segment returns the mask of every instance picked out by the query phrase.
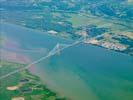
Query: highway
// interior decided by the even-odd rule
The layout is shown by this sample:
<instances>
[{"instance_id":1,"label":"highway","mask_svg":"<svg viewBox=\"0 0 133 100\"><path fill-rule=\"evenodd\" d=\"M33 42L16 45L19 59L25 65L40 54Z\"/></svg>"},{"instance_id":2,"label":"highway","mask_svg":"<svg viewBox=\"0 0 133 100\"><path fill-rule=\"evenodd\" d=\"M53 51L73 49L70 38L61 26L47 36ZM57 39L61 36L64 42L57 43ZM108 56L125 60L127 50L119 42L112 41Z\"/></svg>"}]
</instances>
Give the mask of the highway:
<instances>
[{"instance_id":1,"label":"highway","mask_svg":"<svg viewBox=\"0 0 133 100\"><path fill-rule=\"evenodd\" d=\"M52 56L53 56L58 53L66 49L76 45L83 42L84 44L85 39L86 41L87 35L86 37L82 37L73 43L71 44L65 44L57 43L53 49L49 51L47 55L43 56L40 58L36 60L24 67L11 72L5 75L1 76L0 75L0 80L4 79L8 77L9 77L9 76L24 70L30 68L28 67L32 67L32 65L36 64ZM99 35L93 38L88 38L91 40L92 39L96 39L103 36L103 34L101 35Z\"/></svg>"},{"instance_id":2,"label":"highway","mask_svg":"<svg viewBox=\"0 0 133 100\"><path fill-rule=\"evenodd\" d=\"M71 44L63 44L57 43L55 47L45 56L43 56L40 58L36 60L24 67L11 72L7 74L0 77L0 80L4 79L12 75L14 75L14 74L22 71L29 68L30 67L32 67L32 65L36 64L56 54L57 54L57 53L62 51L66 49L76 45L83 42L84 40L84 38L80 38L80 39Z\"/></svg>"}]
</instances>

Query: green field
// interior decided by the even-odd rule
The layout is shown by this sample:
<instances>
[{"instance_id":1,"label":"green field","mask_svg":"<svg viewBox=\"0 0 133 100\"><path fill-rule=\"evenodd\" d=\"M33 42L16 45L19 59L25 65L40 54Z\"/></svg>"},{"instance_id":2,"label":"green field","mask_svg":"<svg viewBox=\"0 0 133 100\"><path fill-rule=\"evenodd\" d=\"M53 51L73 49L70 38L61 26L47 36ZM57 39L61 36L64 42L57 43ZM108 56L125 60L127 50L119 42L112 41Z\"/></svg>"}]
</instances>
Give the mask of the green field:
<instances>
[{"instance_id":1,"label":"green field","mask_svg":"<svg viewBox=\"0 0 133 100\"><path fill-rule=\"evenodd\" d=\"M57 94L51 91L44 85L43 84L40 79L40 78L31 74L30 74L28 70L25 70L10 76L4 79L0 80L0 100L13 100L13 98L23 97L24 99L25 100L67 100L63 98L59 98L59 96L55 95ZM24 67L24 65L22 64L14 63L5 61L1 61L0 64L1 65L0 72L0 76L5 75L5 73L8 73L18 68L18 67L21 68L19 67ZM17 89L11 90L10 91L10 87L17 87ZM29 81L22 82L24 81L21 81L25 79Z\"/></svg>"},{"instance_id":2,"label":"green field","mask_svg":"<svg viewBox=\"0 0 133 100\"><path fill-rule=\"evenodd\" d=\"M72 23L73 27L78 27L90 25L96 25L97 27L101 27L108 28L110 31L109 32L117 34L119 34L124 33L122 34L132 38L133 34L127 35L128 32L133 32L133 28L132 25L133 27L133 22L131 21L127 21L121 20L114 18L110 19L102 17L94 16L88 13L89 14L80 13L82 14L69 14L67 15L71 17L67 19L69 20L68 21Z\"/></svg>"}]
</instances>

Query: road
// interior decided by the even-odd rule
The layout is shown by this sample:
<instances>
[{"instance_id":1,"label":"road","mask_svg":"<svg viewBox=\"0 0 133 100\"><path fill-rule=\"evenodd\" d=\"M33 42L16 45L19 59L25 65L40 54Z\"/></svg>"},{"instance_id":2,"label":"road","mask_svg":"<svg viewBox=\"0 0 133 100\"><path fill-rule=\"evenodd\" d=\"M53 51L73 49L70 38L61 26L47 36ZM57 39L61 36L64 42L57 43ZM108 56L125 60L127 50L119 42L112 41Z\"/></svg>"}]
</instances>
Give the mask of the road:
<instances>
[{"instance_id":1,"label":"road","mask_svg":"<svg viewBox=\"0 0 133 100\"><path fill-rule=\"evenodd\" d=\"M64 50L65 49L69 48L78 44L84 41L84 37L83 40L81 37L80 39L71 44L62 44L58 43L47 55L42 57L37 60L36 60L24 67L11 72L7 74L0 77L0 80L4 79L12 75L14 75L14 74L29 68L30 67L34 66L33 65L38 63L56 54L60 51L60 52ZM60 48L61 45L62 48ZM63 45L63 46L62 47L62 45Z\"/></svg>"}]
</instances>

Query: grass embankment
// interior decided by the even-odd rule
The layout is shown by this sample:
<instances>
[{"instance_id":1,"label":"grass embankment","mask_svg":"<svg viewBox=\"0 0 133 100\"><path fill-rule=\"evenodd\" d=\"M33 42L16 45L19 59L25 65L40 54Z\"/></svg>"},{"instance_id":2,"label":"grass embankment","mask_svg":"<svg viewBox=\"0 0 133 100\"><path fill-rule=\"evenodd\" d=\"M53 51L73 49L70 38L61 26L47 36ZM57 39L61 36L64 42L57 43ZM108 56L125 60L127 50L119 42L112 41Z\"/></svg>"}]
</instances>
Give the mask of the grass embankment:
<instances>
[{"instance_id":1,"label":"grass embankment","mask_svg":"<svg viewBox=\"0 0 133 100\"><path fill-rule=\"evenodd\" d=\"M28 70L25 70L10 76L4 79L0 80L0 100L19 100L19 98L20 96L22 100L67 100L63 98L59 98L56 94L57 93L55 93L50 90L43 84L41 82L39 78L39 77L33 75L28 72ZM1 61L0 64L1 65L0 72L0 76L1 76L10 72L17 69L26 66L22 64L8 62L4 61ZM14 98L16 99L13 99Z\"/></svg>"}]
</instances>

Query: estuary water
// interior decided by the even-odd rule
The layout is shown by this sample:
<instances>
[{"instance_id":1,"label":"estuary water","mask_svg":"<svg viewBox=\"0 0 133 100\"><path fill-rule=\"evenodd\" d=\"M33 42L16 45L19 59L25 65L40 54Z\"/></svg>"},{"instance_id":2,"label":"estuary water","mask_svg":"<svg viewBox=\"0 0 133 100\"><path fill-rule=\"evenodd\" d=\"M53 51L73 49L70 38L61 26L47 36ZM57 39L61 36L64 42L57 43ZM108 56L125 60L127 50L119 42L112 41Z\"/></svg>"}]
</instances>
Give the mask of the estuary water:
<instances>
[{"instance_id":1,"label":"estuary water","mask_svg":"<svg viewBox=\"0 0 133 100\"><path fill-rule=\"evenodd\" d=\"M44 83L45 85L46 83L48 87L62 96L67 97L73 100L133 100L133 57L120 53L109 50L100 47L89 45L91 44L85 44L81 43L79 44L74 46L66 49L61 52L47 59L42 61L30 68L29 69L32 73L40 77ZM48 52L58 43L62 43L69 44L73 42L74 41L70 41L54 36L47 35L46 33L36 31L25 28L15 25L5 23L1 23L1 30L3 37L7 37L7 40L12 40L11 47L9 46L3 46L4 49L9 50L16 52L18 52L28 56L31 60L32 61L36 60L41 57L47 55ZM25 52L22 50L37 50L41 48L43 52L36 53L30 52Z\"/></svg>"}]
</instances>

